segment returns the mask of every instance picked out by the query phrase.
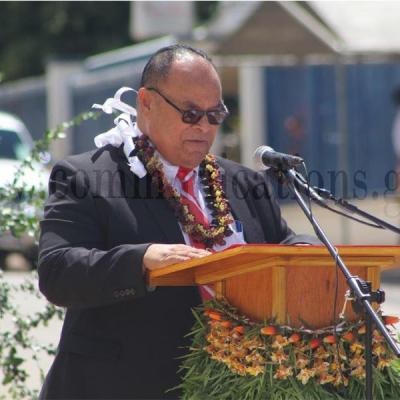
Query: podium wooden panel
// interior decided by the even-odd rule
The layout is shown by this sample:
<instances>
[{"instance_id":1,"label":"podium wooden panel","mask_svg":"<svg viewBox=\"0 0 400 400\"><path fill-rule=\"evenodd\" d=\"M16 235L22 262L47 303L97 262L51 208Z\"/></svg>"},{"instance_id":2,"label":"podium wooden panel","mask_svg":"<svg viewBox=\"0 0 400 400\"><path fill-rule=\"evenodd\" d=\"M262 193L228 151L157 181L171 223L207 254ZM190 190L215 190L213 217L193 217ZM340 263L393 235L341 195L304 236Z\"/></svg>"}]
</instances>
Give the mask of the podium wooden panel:
<instances>
[{"instance_id":1,"label":"podium wooden panel","mask_svg":"<svg viewBox=\"0 0 400 400\"><path fill-rule=\"evenodd\" d=\"M325 248L321 246L251 245L244 245L235 247L200 259L196 259L151 271L148 275L148 284L152 286L172 286L216 283L217 295L226 297L228 301L254 320L262 320L275 316L279 323L288 323L299 328L304 320L313 328L328 326L332 323L335 288L335 263ZM352 274L372 282L373 288L379 287L381 270L400 266L400 246L338 246L338 250ZM347 286L341 272L338 271L339 281L337 307L337 314L341 311ZM348 307L346 315L351 320L357 318Z\"/></svg>"}]
</instances>

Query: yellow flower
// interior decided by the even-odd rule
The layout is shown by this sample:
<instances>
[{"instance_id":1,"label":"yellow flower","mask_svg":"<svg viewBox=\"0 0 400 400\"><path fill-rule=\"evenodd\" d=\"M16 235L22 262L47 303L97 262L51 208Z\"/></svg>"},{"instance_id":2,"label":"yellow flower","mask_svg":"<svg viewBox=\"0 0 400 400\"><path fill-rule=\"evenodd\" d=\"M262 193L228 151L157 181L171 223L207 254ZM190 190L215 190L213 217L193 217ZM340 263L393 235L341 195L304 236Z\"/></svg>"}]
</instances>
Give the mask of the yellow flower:
<instances>
[{"instance_id":1,"label":"yellow flower","mask_svg":"<svg viewBox=\"0 0 400 400\"><path fill-rule=\"evenodd\" d=\"M274 373L274 378L283 380L287 378L289 376L293 376L292 367L285 367L284 365L280 365L275 374Z\"/></svg>"},{"instance_id":2,"label":"yellow flower","mask_svg":"<svg viewBox=\"0 0 400 400\"><path fill-rule=\"evenodd\" d=\"M298 357L296 360L296 368L302 369L309 364L309 360L306 358L302 357Z\"/></svg>"},{"instance_id":3,"label":"yellow flower","mask_svg":"<svg viewBox=\"0 0 400 400\"><path fill-rule=\"evenodd\" d=\"M231 368L233 368L233 372L235 372L242 376L246 375L246 367L243 365L239 363L237 363Z\"/></svg>"},{"instance_id":4,"label":"yellow flower","mask_svg":"<svg viewBox=\"0 0 400 400\"><path fill-rule=\"evenodd\" d=\"M364 345L361 343L357 341L350 345L350 350L352 353L361 354L363 351L364 353Z\"/></svg>"},{"instance_id":5,"label":"yellow flower","mask_svg":"<svg viewBox=\"0 0 400 400\"><path fill-rule=\"evenodd\" d=\"M213 166L210 164L206 164L206 169L210 172L214 171L213 170Z\"/></svg>"},{"instance_id":6,"label":"yellow flower","mask_svg":"<svg viewBox=\"0 0 400 400\"><path fill-rule=\"evenodd\" d=\"M315 376L316 371L313 369L303 368L296 377L299 381L301 381L303 385L306 385L310 378Z\"/></svg>"},{"instance_id":7,"label":"yellow flower","mask_svg":"<svg viewBox=\"0 0 400 400\"><path fill-rule=\"evenodd\" d=\"M245 340L243 344L243 346L249 349L249 350L258 349L264 348L262 341L261 342L258 338L254 337L255 338Z\"/></svg>"},{"instance_id":8,"label":"yellow flower","mask_svg":"<svg viewBox=\"0 0 400 400\"><path fill-rule=\"evenodd\" d=\"M251 366L246 368L246 371L249 375L256 376L264 372L264 366L258 365L254 366Z\"/></svg>"},{"instance_id":9,"label":"yellow flower","mask_svg":"<svg viewBox=\"0 0 400 400\"><path fill-rule=\"evenodd\" d=\"M288 355L286 355L283 351L279 350L275 352L272 352L270 356L270 357L273 362L280 364L288 359Z\"/></svg>"},{"instance_id":10,"label":"yellow flower","mask_svg":"<svg viewBox=\"0 0 400 400\"><path fill-rule=\"evenodd\" d=\"M224 230L224 229L225 228L221 227L217 229L216 232L218 234L222 233Z\"/></svg>"},{"instance_id":11,"label":"yellow flower","mask_svg":"<svg viewBox=\"0 0 400 400\"><path fill-rule=\"evenodd\" d=\"M320 362L315 362L314 367L314 368L316 371L316 373L321 374L328 372L330 364L328 362L324 361L318 361Z\"/></svg>"},{"instance_id":12,"label":"yellow flower","mask_svg":"<svg viewBox=\"0 0 400 400\"><path fill-rule=\"evenodd\" d=\"M342 347L340 347L339 350L339 355L342 360L346 361L347 359L347 355L345 351L344 351Z\"/></svg>"},{"instance_id":13,"label":"yellow flower","mask_svg":"<svg viewBox=\"0 0 400 400\"><path fill-rule=\"evenodd\" d=\"M365 371L364 367L360 366L358 366L358 367L352 370L350 374L353 376L360 378L365 378Z\"/></svg>"},{"instance_id":14,"label":"yellow flower","mask_svg":"<svg viewBox=\"0 0 400 400\"><path fill-rule=\"evenodd\" d=\"M377 368L381 370L389 366L391 362L387 359L383 358L380 358L377 365Z\"/></svg>"},{"instance_id":15,"label":"yellow flower","mask_svg":"<svg viewBox=\"0 0 400 400\"><path fill-rule=\"evenodd\" d=\"M319 383L321 384L325 384L330 383L335 381L335 377L336 376L332 375L326 373L322 373L319 379Z\"/></svg>"},{"instance_id":16,"label":"yellow flower","mask_svg":"<svg viewBox=\"0 0 400 400\"><path fill-rule=\"evenodd\" d=\"M345 376L344 375L342 379L342 376L339 372L335 377L335 381L333 382L334 386L338 386L342 384L345 386L348 386L349 381L347 377Z\"/></svg>"},{"instance_id":17,"label":"yellow flower","mask_svg":"<svg viewBox=\"0 0 400 400\"><path fill-rule=\"evenodd\" d=\"M281 349L289 344L289 340L285 337L281 335L276 335L275 338L274 342L272 344L272 348L279 349Z\"/></svg>"},{"instance_id":18,"label":"yellow flower","mask_svg":"<svg viewBox=\"0 0 400 400\"><path fill-rule=\"evenodd\" d=\"M329 352L326 351L324 347L320 346L321 347L318 347L314 354L314 357L317 358L325 359L330 357L330 356Z\"/></svg>"},{"instance_id":19,"label":"yellow flower","mask_svg":"<svg viewBox=\"0 0 400 400\"><path fill-rule=\"evenodd\" d=\"M356 356L350 360L350 367L353 368L362 367L364 366L366 362L363 356L361 355L357 356Z\"/></svg>"},{"instance_id":20,"label":"yellow flower","mask_svg":"<svg viewBox=\"0 0 400 400\"><path fill-rule=\"evenodd\" d=\"M384 346L382 344L378 343L377 343L373 345L373 351L372 349L373 354L378 355L378 356L384 354L385 354L386 350Z\"/></svg>"},{"instance_id":21,"label":"yellow flower","mask_svg":"<svg viewBox=\"0 0 400 400\"><path fill-rule=\"evenodd\" d=\"M211 358L217 361L223 361L226 357L226 356L223 350L221 350L215 353L211 354Z\"/></svg>"}]
</instances>

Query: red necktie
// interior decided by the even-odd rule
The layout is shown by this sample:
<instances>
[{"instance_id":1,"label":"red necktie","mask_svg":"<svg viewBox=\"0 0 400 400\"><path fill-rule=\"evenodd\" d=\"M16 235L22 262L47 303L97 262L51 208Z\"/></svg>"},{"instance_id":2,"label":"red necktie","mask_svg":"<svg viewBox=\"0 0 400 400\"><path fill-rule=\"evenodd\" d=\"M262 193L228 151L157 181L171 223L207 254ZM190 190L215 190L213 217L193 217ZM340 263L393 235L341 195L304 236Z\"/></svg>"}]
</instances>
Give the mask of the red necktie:
<instances>
[{"instance_id":1,"label":"red necktie","mask_svg":"<svg viewBox=\"0 0 400 400\"><path fill-rule=\"evenodd\" d=\"M182 190L180 194L181 198L181 203L187 206L190 212L195 218L197 222L202 224L205 226L209 226L208 220L206 216L203 212L196 198L194 191L194 174L192 169L185 168L183 167L179 167L176 177L180 180L181 184ZM198 287L203 301L210 300L214 297L213 290L208 285L202 285ZM195 241L190 237L191 244L193 247L205 249L206 247L204 243Z\"/></svg>"}]
</instances>

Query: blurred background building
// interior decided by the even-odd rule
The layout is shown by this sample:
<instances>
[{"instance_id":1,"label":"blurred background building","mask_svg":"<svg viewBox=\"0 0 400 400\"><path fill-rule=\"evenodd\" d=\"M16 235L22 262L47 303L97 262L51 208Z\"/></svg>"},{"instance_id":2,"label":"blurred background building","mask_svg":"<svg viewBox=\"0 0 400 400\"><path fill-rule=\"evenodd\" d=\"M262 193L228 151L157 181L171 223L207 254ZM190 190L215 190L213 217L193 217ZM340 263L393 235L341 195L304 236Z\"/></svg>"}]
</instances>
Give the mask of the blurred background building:
<instances>
[{"instance_id":1,"label":"blurred background building","mask_svg":"<svg viewBox=\"0 0 400 400\"><path fill-rule=\"evenodd\" d=\"M313 183L327 188L337 195L363 202L364 208L397 225L400 220L400 209L395 196L395 156L391 139L391 132L395 111L391 98L392 91L400 82L400 24L400 2L295 2L266 1L236 2L207 2L199 7L199 2L138 2L128 4L128 15L124 17L124 26L134 44L78 59L73 51L48 58L43 76L3 82L0 86L0 109L11 112L21 117L35 138L40 138L47 127L52 128L112 96L120 86L138 87L142 69L150 55L161 47L178 41L202 48L211 54L221 74L225 100L233 115L223 127L213 151L251 166L254 149L265 143L279 151L300 154L306 161ZM86 151L94 147L93 137L111 127L114 119L104 115L95 121L88 121L70 131L66 138L52 147L53 161L70 154ZM359 226L321 211L319 218L328 221L336 242L353 243L397 243L395 235L388 233L377 235L375 231ZM283 208L293 227L304 231L305 220L298 216L296 207L289 201ZM112 41L112 27L105 27L98 40ZM134 105L136 97L127 94L126 101Z\"/></svg>"}]
</instances>

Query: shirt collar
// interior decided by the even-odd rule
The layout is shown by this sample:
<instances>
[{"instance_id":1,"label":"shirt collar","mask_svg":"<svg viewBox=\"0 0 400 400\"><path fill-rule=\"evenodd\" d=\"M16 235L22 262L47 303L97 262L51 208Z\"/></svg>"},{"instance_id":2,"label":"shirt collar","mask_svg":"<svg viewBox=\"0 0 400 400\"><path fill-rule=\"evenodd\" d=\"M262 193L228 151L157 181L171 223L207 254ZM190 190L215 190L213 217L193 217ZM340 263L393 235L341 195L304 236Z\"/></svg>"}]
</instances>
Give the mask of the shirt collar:
<instances>
[{"instance_id":1,"label":"shirt collar","mask_svg":"<svg viewBox=\"0 0 400 400\"><path fill-rule=\"evenodd\" d=\"M174 182L175 179L179 168L179 166L174 165L169 162L163 158L163 157L158 151L157 154L163 167L163 171L165 176L170 183ZM199 166L198 166L194 168L195 179L197 179L199 168Z\"/></svg>"}]
</instances>

